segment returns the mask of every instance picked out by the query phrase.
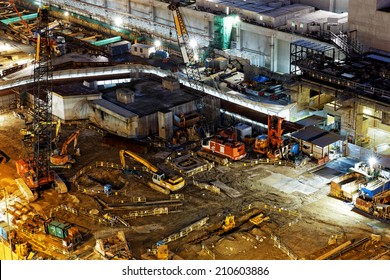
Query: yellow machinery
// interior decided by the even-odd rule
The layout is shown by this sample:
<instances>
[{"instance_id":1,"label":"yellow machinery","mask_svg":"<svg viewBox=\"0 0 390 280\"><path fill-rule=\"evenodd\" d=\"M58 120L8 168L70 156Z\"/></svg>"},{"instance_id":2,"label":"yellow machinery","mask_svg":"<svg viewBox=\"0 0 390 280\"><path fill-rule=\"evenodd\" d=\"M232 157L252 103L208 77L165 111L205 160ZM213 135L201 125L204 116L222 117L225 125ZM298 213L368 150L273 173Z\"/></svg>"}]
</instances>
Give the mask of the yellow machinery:
<instances>
[{"instance_id":1,"label":"yellow machinery","mask_svg":"<svg viewBox=\"0 0 390 280\"><path fill-rule=\"evenodd\" d=\"M121 164L124 170L126 166L125 161L125 155L130 157L144 165L152 174L152 179L153 183L170 191L176 191L181 189L185 185L185 181L183 177L177 176L170 178L166 178L165 174L163 173L156 167L143 158L136 154L128 150L121 150L119 153Z\"/></svg>"},{"instance_id":2,"label":"yellow machinery","mask_svg":"<svg viewBox=\"0 0 390 280\"><path fill-rule=\"evenodd\" d=\"M55 138L53 138L52 142L56 144L58 143L59 138L59 134L61 127L61 122L62 121L58 120L56 121L55 121L47 123L43 122L42 124L49 124L56 125ZM22 128L20 131L20 135L24 137L28 136L33 137L33 131L30 129L26 128Z\"/></svg>"},{"instance_id":3,"label":"yellow machinery","mask_svg":"<svg viewBox=\"0 0 390 280\"><path fill-rule=\"evenodd\" d=\"M50 160L51 164L58 166L63 166L67 164L68 163L75 163L75 161L67 152L67 148L69 144L73 141L74 141L74 148L76 148L77 144L77 139L79 135L80 131L78 130L75 132L63 143L62 148L59 154L54 154L50 156Z\"/></svg>"},{"instance_id":4,"label":"yellow machinery","mask_svg":"<svg viewBox=\"0 0 390 280\"><path fill-rule=\"evenodd\" d=\"M168 260L169 255L168 246L166 245L160 245L159 247L158 245L156 256L158 260Z\"/></svg>"},{"instance_id":5,"label":"yellow machinery","mask_svg":"<svg viewBox=\"0 0 390 280\"><path fill-rule=\"evenodd\" d=\"M234 228L235 226L235 222L234 215L230 214L226 216L224 223L222 227L223 231L225 231L225 232L230 230Z\"/></svg>"}]
</instances>

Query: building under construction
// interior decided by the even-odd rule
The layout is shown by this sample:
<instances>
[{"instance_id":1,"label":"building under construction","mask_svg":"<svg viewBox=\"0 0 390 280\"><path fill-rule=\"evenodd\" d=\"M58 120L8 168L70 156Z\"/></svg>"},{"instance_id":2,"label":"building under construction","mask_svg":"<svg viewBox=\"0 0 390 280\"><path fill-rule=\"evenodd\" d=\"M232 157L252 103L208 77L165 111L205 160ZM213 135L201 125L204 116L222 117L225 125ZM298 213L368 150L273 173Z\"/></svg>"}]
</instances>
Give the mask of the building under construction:
<instances>
[{"instance_id":1,"label":"building under construction","mask_svg":"<svg viewBox=\"0 0 390 280\"><path fill-rule=\"evenodd\" d=\"M0 156L2 189L0 209L0 259L310 259L389 259L390 183L390 110L390 36L384 27L390 23L390 1L245 0L149 1L51 0L38 7L35 1L15 1L0 2L1 63L0 100Z\"/></svg>"}]
</instances>

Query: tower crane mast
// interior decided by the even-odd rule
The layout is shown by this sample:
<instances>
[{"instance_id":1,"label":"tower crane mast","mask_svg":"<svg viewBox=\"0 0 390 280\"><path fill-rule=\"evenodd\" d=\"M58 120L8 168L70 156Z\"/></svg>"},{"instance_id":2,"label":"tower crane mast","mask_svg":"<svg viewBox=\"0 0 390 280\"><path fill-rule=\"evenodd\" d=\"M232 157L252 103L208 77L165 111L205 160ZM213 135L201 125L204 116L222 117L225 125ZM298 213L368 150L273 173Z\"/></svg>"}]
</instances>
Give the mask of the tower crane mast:
<instances>
[{"instance_id":1,"label":"tower crane mast","mask_svg":"<svg viewBox=\"0 0 390 280\"><path fill-rule=\"evenodd\" d=\"M38 21L37 30L39 30L36 55L34 69L34 80L33 95L34 99L33 114L33 124L35 137L33 138L34 158L35 168L38 180L44 178L51 179L50 165L51 145L51 127L50 123L52 122L52 81L53 75L52 52L49 28L49 12L48 7L43 6L38 12Z\"/></svg>"},{"instance_id":2,"label":"tower crane mast","mask_svg":"<svg viewBox=\"0 0 390 280\"><path fill-rule=\"evenodd\" d=\"M27 158L19 160L16 163L18 173L30 188L35 189L50 184L54 181L55 173L50 170L51 138L52 108L52 79L53 75L52 56L52 49L50 45L50 39L48 26L49 24L49 14L48 7L44 6L38 10L37 31L38 29L35 59L32 89L33 101L33 131L34 137L31 138L31 142L26 145Z\"/></svg>"},{"instance_id":3,"label":"tower crane mast","mask_svg":"<svg viewBox=\"0 0 390 280\"><path fill-rule=\"evenodd\" d=\"M194 49L190 44L190 40L189 35L179 8L181 3L177 0L171 0L170 4L168 5L168 9L172 11L173 18L176 30L178 43L182 56L184 62L186 66L186 72L188 80L191 86L195 88L200 91L204 91L204 87L199 70L197 61L195 57L195 53Z\"/></svg>"}]
</instances>

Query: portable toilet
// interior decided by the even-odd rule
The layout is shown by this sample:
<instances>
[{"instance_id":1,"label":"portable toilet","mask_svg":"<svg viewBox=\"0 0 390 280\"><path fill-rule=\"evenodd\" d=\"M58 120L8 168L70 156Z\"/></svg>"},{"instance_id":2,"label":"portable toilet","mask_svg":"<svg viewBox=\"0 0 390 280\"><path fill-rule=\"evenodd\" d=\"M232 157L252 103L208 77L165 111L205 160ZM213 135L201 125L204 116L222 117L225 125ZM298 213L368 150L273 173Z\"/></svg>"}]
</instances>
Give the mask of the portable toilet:
<instances>
[{"instance_id":1,"label":"portable toilet","mask_svg":"<svg viewBox=\"0 0 390 280\"><path fill-rule=\"evenodd\" d=\"M108 184L105 184L104 187L104 193L107 195L111 195L112 193L112 185Z\"/></svg>"}]
</instances>

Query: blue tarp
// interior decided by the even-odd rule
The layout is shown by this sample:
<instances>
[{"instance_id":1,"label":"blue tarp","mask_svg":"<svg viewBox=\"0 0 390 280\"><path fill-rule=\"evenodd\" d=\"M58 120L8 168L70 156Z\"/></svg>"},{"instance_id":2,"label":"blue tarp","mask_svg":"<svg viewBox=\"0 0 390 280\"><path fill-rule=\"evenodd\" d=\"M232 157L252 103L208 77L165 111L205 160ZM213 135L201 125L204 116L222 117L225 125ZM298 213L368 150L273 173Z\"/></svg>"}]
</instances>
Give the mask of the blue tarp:
<instances>
[{"instance_id":1,"label":"blue tarp","mask_svg":"<svg viewBox=\"0 0 390 280\"><path fill-rule=\"evenodd\" d=\"M270 79L264 76L260 76L259 74L259 76L253 79L253 81L260 83L262 83L269 80Z\"/></svg>"}]
</instances>

